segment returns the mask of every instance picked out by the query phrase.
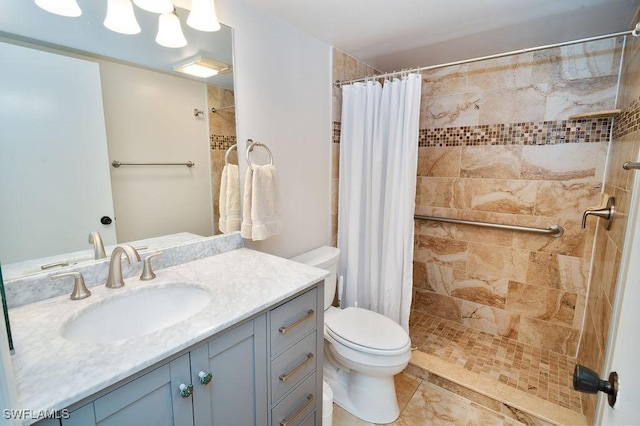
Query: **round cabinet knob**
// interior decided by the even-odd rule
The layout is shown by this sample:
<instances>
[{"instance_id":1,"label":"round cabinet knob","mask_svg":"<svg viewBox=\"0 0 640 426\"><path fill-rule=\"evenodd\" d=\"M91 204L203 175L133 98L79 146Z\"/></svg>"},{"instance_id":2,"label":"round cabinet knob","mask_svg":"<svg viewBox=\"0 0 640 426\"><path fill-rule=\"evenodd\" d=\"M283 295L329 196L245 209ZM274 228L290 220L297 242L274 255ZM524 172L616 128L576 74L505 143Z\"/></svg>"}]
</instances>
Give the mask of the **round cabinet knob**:
<instances>
[{"instance_id":1,"label":"round cabinet knob","mask_svg":"<svg viewBox=\"0 0 640 426\"><path fill-rule=\"evenodd\" d=\"M180 392L180 396L183 398L186 398L192 395L193 391L193 385L191 384L188 385L184 384L180 384L179 388Z\"/></svg>"},{"instance_id":2,"label":"round cabinet knob","mask_svg":"<svg viewBox=\"0 0 640 426\"><path fill-rule=\"evenodd\" d=\"M101 224L106 225L110 225L112 223L112 219L108 216L102 216L100 220Z\"/></svg>"},{"instance_id":3,"label":"round cabinet knob","mask_svg":"<svg viewBox=\"0 0 640 426\"><path fill-rule=\"evenodd\" d=\"M213 373L209 372L200 371L198 375L200 382L202 385L206 385L210 383L212 379L212 374Z\"/></svg>"}]
</instances>

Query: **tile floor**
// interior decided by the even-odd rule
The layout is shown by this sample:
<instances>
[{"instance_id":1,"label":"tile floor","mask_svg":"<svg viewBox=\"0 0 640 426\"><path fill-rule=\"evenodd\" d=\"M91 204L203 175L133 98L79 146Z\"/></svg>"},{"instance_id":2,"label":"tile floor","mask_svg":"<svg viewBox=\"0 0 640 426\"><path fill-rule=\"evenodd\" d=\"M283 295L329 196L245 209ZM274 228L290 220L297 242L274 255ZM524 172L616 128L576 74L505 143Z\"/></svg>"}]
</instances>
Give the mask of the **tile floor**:
<instances>
[{"instance_id":1,"label":"tile floor","mask_svg":"<svg viewBox=\"0 0 640 426\"><path fill-rule=\"evenodd\" d=\"M572 370L575 363L575 359L467 328L459 324L419 312L413 311L410 323L410 332L413 344L421 351L485 377L494 379L503 384L579 413L581 409L579 396L571 389ZM509 426L522 424L504 411L494 411L428 381L414 376L405 371L395 377L401 414L394 426L442 425L494 425ZM333 426L355 426L372 425L353 416L334 404Z\"/></svg>"},{"instance_id":2,"label":"tile floor","mask_svg":"<svg viewBox=\"0 0 640 426\"><path fill-rule=\"evenodd\" d=\"M468 328L459 324L417 311L413 311L410 320L410 334L413 346L424 352L483 376L497 380L502 383L542 399L580 413L582 409L579 394L572 390L572 378L575 359L511 340Z\"/></svg>"}]
</instances>

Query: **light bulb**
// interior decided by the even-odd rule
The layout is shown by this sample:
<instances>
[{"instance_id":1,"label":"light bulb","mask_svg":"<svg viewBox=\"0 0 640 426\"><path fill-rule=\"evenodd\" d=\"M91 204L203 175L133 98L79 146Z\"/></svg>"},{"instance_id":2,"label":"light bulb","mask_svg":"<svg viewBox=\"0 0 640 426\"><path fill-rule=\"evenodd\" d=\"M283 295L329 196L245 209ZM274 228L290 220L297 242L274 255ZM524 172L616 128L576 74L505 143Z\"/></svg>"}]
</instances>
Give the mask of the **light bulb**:
<instances>
[{"instance_id":1,"label":"light bulb","mask_svg":"<svg viewBox=\"0 0 640 426\"><path fill-rule=\"evenodd\" d=\"M169 13L173 11L174 7L171 0L133 0L134 4L144 10L155 13Z\"/></svg>"},{"instance_id":2,"label":"light bulb","mask_svg":"<svg viewBox=\"0 0 640 426\"><path fill-rule=\"evenodd\" d=\"M210 32L217 31L222 27L219 24L215 8L214 0L192 0L190 13L187 20L187 24L191 27L198 30Z\"/></svg>"},{"instance_id":3,"label":"light bulb","mask_svg":"<svg viewBox=\"0 0 640 426\"><path fill-rule=\"evenodd\" d=\"M83 13L75 0L35 0L35 4L44 10L48 12L63 16L72 17L78 17Z\"/></svg>"},{"instance_id":4,"label":"light bulb","mask_svg":"<svg viewBox=\"0 0 640 426\"><path fill-rule=\"evenodd\" d=\"M170 48L180 48L187 45L187 41L184 36L182 30L179 18L175 12L161 14L159 18L159 23L158 32L155 41L160 45Z\"/></svg>"},{"instance_id":5,"label":"light bulb","mask_svg":"<svg viewBox=\"0 0 640 426\"><path fill-rule=\"evenodd\" d=\"M133 6L129 0L108 0L107 15L104 21L104 26L112 31L124 34L136 34L140 33L141 29L135 17Z\"/></svg>"}]
</instances>

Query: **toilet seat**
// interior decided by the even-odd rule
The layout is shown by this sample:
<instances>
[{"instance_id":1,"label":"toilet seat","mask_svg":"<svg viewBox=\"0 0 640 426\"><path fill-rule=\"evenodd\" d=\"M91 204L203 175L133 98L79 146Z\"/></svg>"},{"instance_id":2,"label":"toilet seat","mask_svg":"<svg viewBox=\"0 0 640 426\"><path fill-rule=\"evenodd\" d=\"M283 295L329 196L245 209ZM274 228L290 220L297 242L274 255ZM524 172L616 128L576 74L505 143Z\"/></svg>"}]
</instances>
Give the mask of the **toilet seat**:
<instances>
[{"instance_id":1,"label":"toilet seat","mask_svg":"<svg viewBox=\"0 0 640 426\"><path fill-rule=\"evenodd\" d=\"M390 356L401 354L410 349L410 338L401 326L390 319L378 313L360 308L350 307L325 317L325 330L331 337L341 344L352 349L365 353Z\"/></svg>"}]
</instances>

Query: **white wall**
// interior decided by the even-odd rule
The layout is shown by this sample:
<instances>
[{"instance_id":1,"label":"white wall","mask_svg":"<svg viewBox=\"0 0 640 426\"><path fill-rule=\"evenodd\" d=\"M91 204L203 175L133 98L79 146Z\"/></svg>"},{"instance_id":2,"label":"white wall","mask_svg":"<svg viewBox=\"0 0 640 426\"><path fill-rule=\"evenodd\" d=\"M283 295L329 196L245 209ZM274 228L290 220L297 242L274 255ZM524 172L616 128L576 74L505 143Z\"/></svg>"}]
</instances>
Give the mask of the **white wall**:
<instances>
[{"instance_id":1,"label":"white wall","mask_svg":"<svg viewBox=\"0 0 640 426\"><path fill-rule=\"evenodd\" d=\"M209 144L207 114L194 117L194 108L207 111L207 84L111 62L100 61L100 66L109 154L110 161L117 160L124 162L181 162L192 161L197 164L191 168L184 166L136 166L111 168L111 178L117 228L117 240L123 242L181 232L189 232L205 236L213 235L213 207L211 195Z\"/></svg>"},{"instance_id":2,"label":"white wall","mask_svg":"<svg viewBox=\"0 0 640 426\"><path fill-rule=\"evenodd\" d=\"M282 233L262 242L247 242L248 247L285 257L289 257L330 242L331 238L330 190L331 174L331 47L290 25L265 13L243 0L219 0L217 5L220 21L234 28L234 51L236 111L242 182L244 179L244 150L246 139L250 138L267 144L272 152L280 181L284 228Z\"/></svg>"}]
</instances>

